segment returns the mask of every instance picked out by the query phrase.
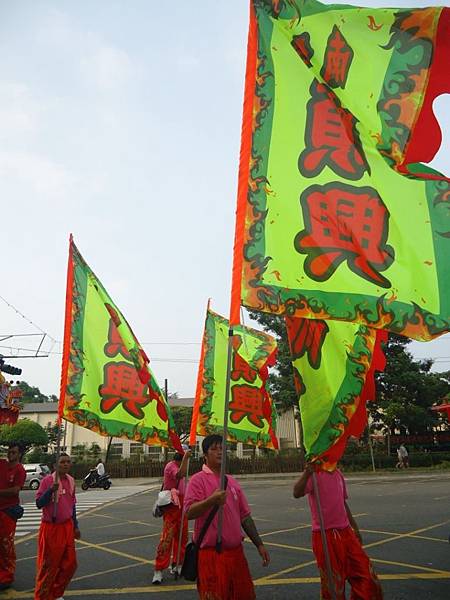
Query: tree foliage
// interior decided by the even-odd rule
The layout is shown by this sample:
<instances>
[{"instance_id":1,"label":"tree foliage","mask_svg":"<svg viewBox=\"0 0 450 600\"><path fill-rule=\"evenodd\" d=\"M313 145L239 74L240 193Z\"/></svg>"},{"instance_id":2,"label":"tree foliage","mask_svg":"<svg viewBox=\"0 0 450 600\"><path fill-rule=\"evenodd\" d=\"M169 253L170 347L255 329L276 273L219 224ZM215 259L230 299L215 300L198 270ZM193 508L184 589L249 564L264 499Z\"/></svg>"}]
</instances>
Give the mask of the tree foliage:
<instances>
[{"instance_id":1,"label":"tree foliage","mask_svg":"<svg viewBox=\"0 0 450 600\"><path fill-rule=\"evenodd\" d=\"M392 433L399 432L413 434L424 433L445 422L440 414L430 410L431 406L438 404L450 394L450 371L439 373L431 371L433 364L432 359L416 360L406 348L411 340L391 333L385 349L387 363L385 371L377 375L377 400L368 406L373 420L373 429L389 429ZM292 366L284 319L273 315L252 311L249 316L263 327L263 329L276 337L278 344L278 353L276 367L269 376L269 383L272 396L278 408L284 410L299 403L294 385Z\"/></svg>"},{"instance_id":2,"label":"tree foliage","mask_svg":"<svg viewBox=\"0 0 450 600\"><path fill-rule=\"evenodd\" d=\"M30 386L26 381L19 381L18 386L22 391L23 394L20 400L23 403L36 403L53 402L57 402L58 398L52 394L48 396L42 393L39 388L34 386Z\"/></svg>"},{"instance_id":3,"label":"tree foliage","mask_svg":"<svg viewBox=\"0 0 450 600\"><path fill-rule=\"evenodd\" d=\"M171 411L174 421L176 434L177 433L183 443L189 436L192 417L193 407L175 406L171 407Z\"/></svg>"},{"instance_id":4,"label":"tree foliage","mask_svg":"<svg viewBox=\"0 0 450 600\"><path fill-rule=\"evenodd\" d=\"M8 445L13 442L18 444L26 450L32 446L46 446L48 443L48 437L46 432L41 425L28 419L21 419L14 425L0 425L0 445Z\"/></svg>"},{"instance_id":5,"label":"tree foliage","mask_svg":"<svg viewBox=\"0 0 450 600\"><path fill-rule=\"evenodd\" d=\"M377 403L369 405L374 427L379 428L386 428L392 433L399 432L403 434L419 434L432 431L433 427L441 424L442 420L439 414L429 409L435 404L439 404L450 391L450 372L437 373L431 371L433 364L433 359L415 360L407 348L411 340L391 333L385 350L387 361L385 372L377 374Z\"/></svg>"},{"instance_id":6,"label":"tree foliage","mask_svg":"<svg viewBox=\"0 0 450 600\"><path fill-rule=\"evenodd\" d=\"M260 324L266 332L272 334L276 338L278 346L277 361L275 368L271 372L269 376L269 386L272 397L278 410L284 411L293 406L298 406L298 396L295 388L293 370L291 359L291 355L289 347L284 319L280 317L254 311L249 312L252 319Z\"/></svg>"}]
</instances>

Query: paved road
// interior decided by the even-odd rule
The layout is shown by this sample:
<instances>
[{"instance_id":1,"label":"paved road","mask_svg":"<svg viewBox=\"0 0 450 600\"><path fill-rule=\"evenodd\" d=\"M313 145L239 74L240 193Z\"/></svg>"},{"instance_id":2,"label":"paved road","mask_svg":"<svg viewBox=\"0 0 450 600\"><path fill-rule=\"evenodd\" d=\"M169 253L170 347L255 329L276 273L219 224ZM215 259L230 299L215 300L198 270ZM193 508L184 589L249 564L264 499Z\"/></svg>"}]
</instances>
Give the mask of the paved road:
<instances>
[{"instance_id":1,"label":"paved road","mask_svg":"<svg viewBox=\"0 0 450 600\"><path fill-rule=\"evenodd\" d=\"M77 516L79 517L84 513L106 503L125 498L132 495L154 488L154 486L122 486L118 487L113 487L107 491L100 489L92 489L86 492L81 491L77 491ZM24 516L18 522L16 530L16 539L27 535L38 530L41 518L41 510L37 509L35 502L35 496L36 492L27 492L25 491L21 493L21 501L24 508Z\"/></svg>"},{"instance_id":2,"label":"paved road","mask_svg":"<svg viewBox=\"0 0 450 600\"><path fill-rule=\"evenodd\" d=\"M381 578L387 600L443 600L449 598L450 580L450 547L448 541L450 530L450 474L437 474L423 477L401 474L375 479L371 476L351 478L349 482L350 505L360 525L367 549ZM155 492L139 488L140 493L116 500L85 512L80 521L83 539L78 543L79 568L65 598L82 597L88 600L105 600L106 596L117 596L124 600L138 600L151 592L163 597L191 600L198 598L194 587L181 581L176 582L168 576L162 586L151 586L153 560L161 523L149 514ZM271 553L272 561L269 569L262 569L256 551L249 542L245 545L259 600L287 599L317 600L319 593L317 572L310 548L309 515L306 500L294 500L291 496L292 483L288 481L270 480L243 482L257 524ZM17 548L19 560L15 589L2 596L9 599L32 598L36 549L34 536L25 536L18 540Z\"/></svg>"}]
</instances>

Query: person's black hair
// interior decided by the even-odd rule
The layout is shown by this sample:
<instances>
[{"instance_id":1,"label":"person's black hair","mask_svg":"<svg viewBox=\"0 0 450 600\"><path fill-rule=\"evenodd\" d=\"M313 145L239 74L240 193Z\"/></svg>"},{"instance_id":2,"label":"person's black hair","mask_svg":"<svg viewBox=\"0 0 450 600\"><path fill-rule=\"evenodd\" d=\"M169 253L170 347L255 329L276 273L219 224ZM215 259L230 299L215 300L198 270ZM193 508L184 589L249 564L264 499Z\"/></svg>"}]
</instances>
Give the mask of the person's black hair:
<instances>
[{"instance_id":1,"label":"person's black hair","mask_svg":"<svg viewBox=\"0 0 450 600\"><path fill-rule=\"evenodd\" d=\"M206 455L208 451L211 446L220 445L222 445L222 436L218 434L213 434L206 436L202 442L202 450L204 455Z\"/></svg>"},{"instance_id":2,"label":"person's black hair","mask_svg":"<svg viewBox=\"0 0 450 600\"><path fill-rule=\"evenodd\" d=\"M51 464L54 468L56 466L57 460L59 460L61 457L66 456L70 458L70 456L68 453L64 452L60 452L59 457L55 454L51 457Z\"/></svg>"},{"instance_id":3,"label":"person's black hair","mask_svg":"<svg viewBox=\"0 0 450 600\"><path fill-rule=\"evenodd\" d=\"M176 452L174 455L173 460L179 462L181 462L183 458L184 454L180 453L181 452Z\"/></svg>"},{"instance_id":4,"label":"person's black hair","mask_svg":"<svg viewBox=\"0 0 450 600\"><path fill-rule=\"evenodd\" d=\"M20 460L22 459L25 452L25 448L24 447L21 443L17 442L10 442L8 445L8 449L16 448L17 447L19 451L19 456Z\"/></svg>"}]
</instances>

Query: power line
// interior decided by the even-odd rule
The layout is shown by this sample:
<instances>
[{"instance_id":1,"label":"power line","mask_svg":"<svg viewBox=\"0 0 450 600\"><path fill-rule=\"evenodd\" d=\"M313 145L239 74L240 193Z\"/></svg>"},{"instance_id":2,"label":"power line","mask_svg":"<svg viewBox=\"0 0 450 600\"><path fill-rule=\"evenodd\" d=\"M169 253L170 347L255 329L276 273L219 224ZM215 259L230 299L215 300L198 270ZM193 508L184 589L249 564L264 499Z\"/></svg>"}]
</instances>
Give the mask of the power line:
<instances>
[{"instance_id":1,"label":"power line","mask_svg":"<svg viewBox=\"0 0 450 600\"><path fill-rule=\"evenodd\" d=\"M49 334L41 328L13 305L4 298L5 297L0 296L0 298L7 306L13 310L21 317L34 327L40 331L40 333L44 334L48 337L56 344L56 340Z\"/></svg>"}]
</instances>

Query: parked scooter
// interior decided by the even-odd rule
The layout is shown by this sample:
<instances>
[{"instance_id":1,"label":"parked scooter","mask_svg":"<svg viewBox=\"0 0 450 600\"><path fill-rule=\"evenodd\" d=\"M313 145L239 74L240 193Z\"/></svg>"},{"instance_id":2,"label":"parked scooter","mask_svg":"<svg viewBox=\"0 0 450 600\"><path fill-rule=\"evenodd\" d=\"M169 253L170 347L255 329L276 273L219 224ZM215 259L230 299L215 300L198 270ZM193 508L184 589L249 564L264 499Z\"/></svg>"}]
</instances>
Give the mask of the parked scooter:
<instances>
[{"instance_id":1,"label":"parked scooter","mask_svg":"<svg viewBox=\"0 0 450 600\"><path fill-rule=\"evenodd\" d=\"M91 488L102 488L107 491L111 486L112 483L110 477L106 472L103 476L98 476L96 469L92 469L85 477L80 487L84 490Z\"/></svg>"}]
</instances>

